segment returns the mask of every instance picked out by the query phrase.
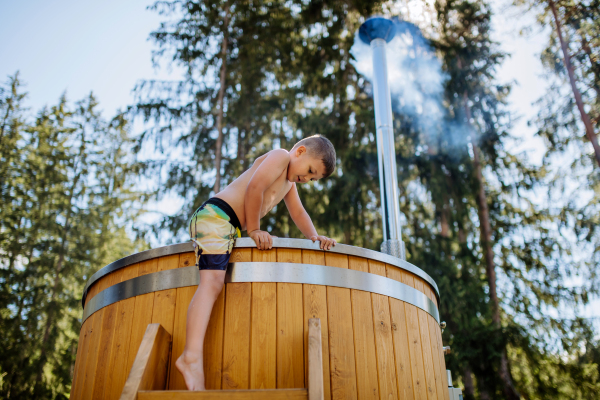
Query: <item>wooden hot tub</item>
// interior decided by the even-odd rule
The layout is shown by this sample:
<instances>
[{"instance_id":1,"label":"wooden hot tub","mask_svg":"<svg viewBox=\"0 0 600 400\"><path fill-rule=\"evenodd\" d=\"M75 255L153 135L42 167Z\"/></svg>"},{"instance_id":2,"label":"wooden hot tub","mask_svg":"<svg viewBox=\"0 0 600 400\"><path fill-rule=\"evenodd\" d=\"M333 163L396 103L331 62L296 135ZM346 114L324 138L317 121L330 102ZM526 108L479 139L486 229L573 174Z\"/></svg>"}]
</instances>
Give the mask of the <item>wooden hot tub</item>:
<instances>
[{"instance_id":1,"label":"wooden hot tub","mask_svg":"<svg viewBox=\"0 0 600 400\"><path fill-rule=\"evenodd\" d=\"M250 237L237 240L223 291L215 303L205 341L206 389L306 388L307 324L309 318L321 318L322 331L323 371L326 399L449 399L439 322L437 285L425 272L406 261L378 252L340 244L326 252L308 240L275 238L273 250L259 251ZM119 399L148 323L160 323L172 336L172 349L165 390L185 389L185 383L173 364L184 348L187 309L199 281L191 242L154 249L131 255L106 266L91 277L85 288L83 298L84 311L70 399Z\"/></svg>"}]
</instances>

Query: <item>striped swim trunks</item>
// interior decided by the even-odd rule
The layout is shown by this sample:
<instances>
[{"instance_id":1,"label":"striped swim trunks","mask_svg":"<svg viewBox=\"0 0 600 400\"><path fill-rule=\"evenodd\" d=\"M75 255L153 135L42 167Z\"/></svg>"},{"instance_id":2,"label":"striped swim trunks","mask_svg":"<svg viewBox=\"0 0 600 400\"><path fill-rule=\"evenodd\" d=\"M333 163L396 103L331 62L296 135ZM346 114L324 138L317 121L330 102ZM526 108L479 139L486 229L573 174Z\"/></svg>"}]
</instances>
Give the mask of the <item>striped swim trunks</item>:
<instances>
[{"instance_id":1,"label":"striped swim trunks","mask_svg":"<svg viewBox=\"0 0 600 400\"><path fill-rule=\"evenodd\" d=\"M189 231L191 239L194 243L196 258L196 266L201 270L226 270L236 238L241 236L239 220L233 209L224 200L217 198L209 198L192 216L189 223Z\"/></svg>"}]
</instances>

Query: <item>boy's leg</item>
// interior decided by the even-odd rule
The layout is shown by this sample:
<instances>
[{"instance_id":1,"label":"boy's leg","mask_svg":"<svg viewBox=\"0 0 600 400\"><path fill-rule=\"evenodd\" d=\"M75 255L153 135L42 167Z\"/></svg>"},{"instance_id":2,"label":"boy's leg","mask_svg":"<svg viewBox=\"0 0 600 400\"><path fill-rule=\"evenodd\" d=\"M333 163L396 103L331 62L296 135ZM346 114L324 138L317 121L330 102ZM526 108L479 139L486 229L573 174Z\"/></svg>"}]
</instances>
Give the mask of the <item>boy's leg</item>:
<instances>
[{"instance_id":1,"label":"boy's leg","mask_svg":"<svg viewBox=\"0 0 600 400\"><path fill-rule=\"evenodd\" d=\"M176 362L177 367L184 377L188 390L205 390L205 383L203 367L203 347L206 331L214 303L223 288L226 271L218 270L200 270L200 283L195 293L188 309L186 331L186 344L183 352Z\"/></svg>"}]
</instances>

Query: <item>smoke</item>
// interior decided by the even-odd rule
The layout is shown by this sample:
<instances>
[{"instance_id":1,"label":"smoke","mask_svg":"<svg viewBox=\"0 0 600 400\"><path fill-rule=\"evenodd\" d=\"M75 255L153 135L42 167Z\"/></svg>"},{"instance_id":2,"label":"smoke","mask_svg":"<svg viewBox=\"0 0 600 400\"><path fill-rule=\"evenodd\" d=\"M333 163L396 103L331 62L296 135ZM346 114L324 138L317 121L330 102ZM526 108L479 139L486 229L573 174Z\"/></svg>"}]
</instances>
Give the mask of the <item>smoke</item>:
<instances>
[{"instance_id":1,"label":"smoke","mask_svg":"<svg viewBox=\"0 0 600 400\"><path fill-rule=\"evenodd\" d=\"M437 145L442 142L453 148L464 142L464 131L458 126L451 126L446 119L447 112L443 106L444 86L447 76L442 69L442 65L428 41L416 26L410 23L395 19L396 35L387 45L387 53L388 78L394 111L412 118L416 129L425 136L425 140L431 151L436 152ZM373 75L372 54L371 47L360 40L357 31L354 43L350 51L355 59L351 61L357 72L372 82Z\"/></svg>"}]
</instances>

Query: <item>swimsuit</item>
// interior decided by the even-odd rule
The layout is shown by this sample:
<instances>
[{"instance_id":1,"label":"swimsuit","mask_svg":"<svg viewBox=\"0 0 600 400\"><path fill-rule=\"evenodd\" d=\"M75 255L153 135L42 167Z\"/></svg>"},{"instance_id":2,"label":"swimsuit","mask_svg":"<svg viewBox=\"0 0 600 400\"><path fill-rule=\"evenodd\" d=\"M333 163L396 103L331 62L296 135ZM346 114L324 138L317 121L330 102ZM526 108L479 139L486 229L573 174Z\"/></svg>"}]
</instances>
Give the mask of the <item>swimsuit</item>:
<instances>
[{"instance_id":1,"label":"swimsuit","mask_svg":"<svg viewBox=\"0 0 600 400\"><path fill-rule=\"evenodd\" d=\"M189 231L191 239L194 243L196 258L196 266L201 270L226 270L236 238L241 237L240 228L240 223L233 209L224 200L217 198L209 198L192 216L189 223Z\"/></svg>"}]
</instances>

